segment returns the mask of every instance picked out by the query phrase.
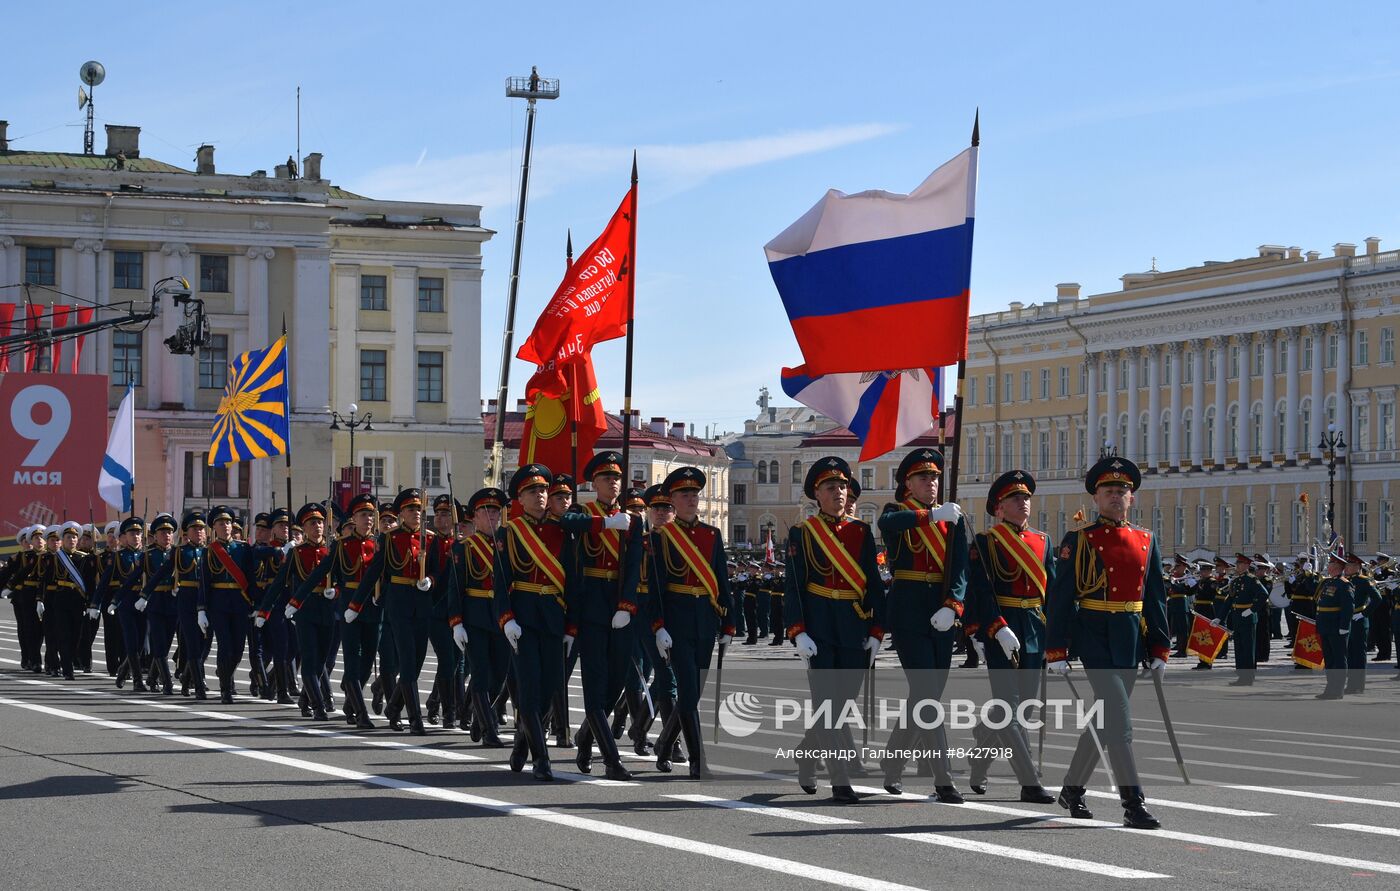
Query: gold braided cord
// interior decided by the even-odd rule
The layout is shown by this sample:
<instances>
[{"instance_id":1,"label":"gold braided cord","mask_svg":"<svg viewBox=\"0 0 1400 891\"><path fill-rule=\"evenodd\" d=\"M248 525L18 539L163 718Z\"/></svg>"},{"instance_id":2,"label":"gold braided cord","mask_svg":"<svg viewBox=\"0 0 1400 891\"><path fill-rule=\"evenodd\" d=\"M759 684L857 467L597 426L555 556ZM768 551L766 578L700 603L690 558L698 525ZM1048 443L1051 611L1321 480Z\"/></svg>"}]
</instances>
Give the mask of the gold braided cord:
<instances>
[{"instance_id":1,"label":"gold braided cord","mask_svg":"<svg viewBox=\"0 0 1400 891\"><path fill-rule=\"evenodd\" d=\"M672 554L673 549L670 544L663 540L662 545L662 549L666 567L668 574L684 577L688 571L688 567L682 558L679 563L673 559Z\"/></svg>"},{"instance_id":2,"label":"gold braided cord","mask_svg":"<svg viewBox=\"0 0 1400 891\"><path fill-rule=\"evenodd\" d=\"M509 561L513 571L519 574L529 574L533 569L535 564L533 559L522 543L518 534L512 529L507 536Z\"/></svg>"},{"instance_id":3,"label":"gold braided cord","mask_svg":"<svg viewBox=\"0 0 1400 891\"><path fill-rule=\"evenodd\" d=\"M1020 567L1014 559L1010 560L1011 569L1007 570L997 555L998 546L993 536L988 533L985 537L988 547L988 562L992 564L993 573L996 580L1005 583L1012 583L1022 575Z\"/></svg>"},{"instance_id":4,"label":"gold braided cord","mask_svg":"<svg viewBox=\"0 0 1400 891\"><path fill-rule=\"evenodd\" d=\"M187 573L193 572L198 563L198 557L187 566L183 565L180 559L180 551L177 547L175 555L176 566L175 567L177 575L182 576Z\"/></svg>"},{"instance_id":5,"label":"gold braided cord","mask_svg":"<svg viewBox=\"0 0 1400 891\"><path fill-rule=\"evenodd\" d=\"M1107 583L1106 573L1099 565L1093 549L1088 543L1088 537L1081 532L1078 536L1075 559L1076 583L1078 592L1082 595L1104 589Z\"/></svg>"},{"instance_id":6,"label":"gold braided cord","mask_svg":"<svg viewBox=\"0 0 1400 891\"><path fill-rule=\"evenodd\" d=\"M812 537L803 530L802 534L804 553L808 568L821 576L826 577L833 574L833 568L821 553L819 549L813 547Z\"/></svg>"}]
</instances>

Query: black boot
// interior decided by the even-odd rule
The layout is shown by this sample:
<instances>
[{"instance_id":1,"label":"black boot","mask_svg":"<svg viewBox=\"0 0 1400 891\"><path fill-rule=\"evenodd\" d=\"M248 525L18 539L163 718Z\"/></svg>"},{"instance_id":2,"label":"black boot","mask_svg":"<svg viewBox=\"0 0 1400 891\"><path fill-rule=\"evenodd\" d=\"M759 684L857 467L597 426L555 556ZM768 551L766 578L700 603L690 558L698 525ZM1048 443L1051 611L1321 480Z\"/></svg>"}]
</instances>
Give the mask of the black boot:
<instances>
[{"instance_id":1,"label":"black boot","mask_svg":"<svg viewBox=\"0 0 1400 891\"><path fill-rule=\"evenodd\" d=\"M630 708L630 700L624 695L615 705L611 725L611 735L615 741L622 738L626 728L626 722Z\"/></svg>"},{"instance_id":2,"label":"black boot","mask_svg":"<svg viewBox=\"0 0 1400 891\"><path fill-rule=\"evenodd\" d=\"M672 772L673 754L675 744L681 733L679 715L673 706L668 706L668 700L663 700L662 712L663 720L663 726L655 746L657 760L656 765L659 772L668 773Z\"/></svg>"},{"instance_id":3,"label":"black boot","mask_svg":"<svg viewBox=\"0 0 1400 891\"><path fill-rule=\"evenodd\" d=\"M347 710L353 714L353 724L357 729L364 730L374 729L375 726L368 716L363 693L358 684L354 683L342 684L346 698Z\"/></svg>"},{"instance_id":4,"label":"black boot","mask_svg":"<svg viewBox=\"0 0 1400 891\"><path fill-rule=\"evenodd\" d=\"M555 737L557 748L570 748L574 745L569 725L567 697L567 689L562 687L554 695L550 711L551 729Z\"/></svg>"},{"instance_id":5,"label":"black boot","mask_svg":"<svg viewBox=\"0 0 1400 891\"><path fill-rule=\"evenodd\" d=\"M623 766L616 741L607 733L600 733L606 726L606 716L600 711L590 716L586 723L592 727L593 735L597 740L600 754L606 766L606 778L615 781L626 781L632 778L630 772Z\"/></svg>"},{"instance_id":6,"label":"black boot","mask_svg":"<svg viewBox=\"0 0 1400 891\"><path fill-rule=\"evenodd\" d=\"M454 729L457 725L457 702L454 690L448 689L440 698L442 714L442 729L447 730Z\"/></svg>"},{"instance_id":7,"label":"black boot","mask_svg":"<svg viewBox=\"0 0 1400 891\"><path fill-rule=\"evenodd\" d=\"M328 672L324 668L319 676L319 684L321 692L322 703L327 712L332 712L336 709L335 702L331 690Z\"/></svg>"},{"instance_id":8,"label":"black boot","mask_svg":"<svg viewBox=\"0 0 1400 891\"><path fill-rule=\"evenodd\" d=\"M1120 797L1124 810L1124 825L1129 828L1140 829L1157 829L1161 826L1160 821L1148 812L1144 806L1145 798L1141 786L1120 786Z\"/></svg>"},{"instance_id":9,"label":"black boot","mask_svg":"<svg viewBox=\"0 0 1400 891\"><path fill-rule=\"evenodd\" d=\"M714 779L714 774L709 770L706 760L703 744L703 732L693 712L691 713L681 713L681 731L689 751L689 774L692 779Z\"/></svg>"},{"instance_id":10,"label":"black boot","mask_svg":"<svg viewBox=\"0 0 1400 891\"><path fill-rule=\"evenodd\" d=\"M518 773L522 771L524 765L530 754L530 745L528 735L522 725L519 714L517 714L515 724L515 735L509 760L509 767L511 771Z\"/></svg>"},{"instance_id":11,"label":"black boot","mask_svg":"<svg viewBox=\"0 0 1400 891\"><path fill-rule=\"evenodd\" d=\"M1026 803L1048 804L1056 802L1055 796L1052 795L1039 784L1027 785L1021 787L1020 801Z\"/></svg>"},{"instance_id":12,"label":"black boot","mask_svg":"<svg viewBox=\"0 0 1400 891\"><path fill-rule=\"evenodd\" d=\"M1058 797L1058 804L1069 811L1069 817L1076 819L1093 819L1093 814L1087 807L1084 800L1085 792L1085 787L1081 786L1064 785L1061 790Z\"/></svg>"},{"instance_id":13,"label":"black boot","mask_svg":"<svg viewBox=\"0 0 1400 891\"><path fill-rule=\"evenodd\" d=\"M143 693L148 691L148 687L145 681L144 672L140 671L139 667L133 674L132 679L132 685L133 692Z\"/></svg>"},{"instance_id":14,"label":"black boot","mask_svg":"<svg viewBox=\"0 0 1400 891\"><path fill-rule=\"evenodd\" d=\"M489 700L485 691L473 691L471 696L476 714L476 722L480 727L480 736L483 747L500 748L505 746L499 736L495 721L494 711L491 707Z\"/></svg>"},{"instance_id":15,"label":"black boot","mask_svg":"<svg viewBox=\"0 0 1400 891\"><path fill-rule=\"evenodd\" d=\"M574 762L579 771L584 774L590 774L593 749L593 741L595 734L591 716L587 716L574 737L575 751ZM610 737L610 733L605 735Z\"/></svg>"},{"instance_id":16,"label":"black boot","mask_svg":"<svg viewBox=\"0 0 1400 891\"><path fill-rule=\"evenodd\" d=\"M383 675L377 675L371 685L372 701L371 706L375 714L379 715L383 713L384 699L384 679Z\"/></svg>"},{"instance_id":17,"label":"black boot","mask_svg":"<svg viewBox=\"0 0 1400 891\"><path fill-rule=\"evenodd\" d=\"M291 682L289 677L290 673L290 668L279 663L275 667L275 672L277 681L276 702L279 704L292 704L294 700L290 694Z\"/></svg>"},{"instance_id":18,"label":"black boot","mask_svg":"<svg viewBox=\"0 0 1400 891\"><path fill-rule=\"evenodd\" d=\"M439 719L440 699L438 685L435 683L426 701L426 723L434 725L438 725Z\"/></svg>"},{"instance_id":19,"label":"black boot","mask_svg":"<svg viewBox=\"0 0 1400 891\"><path fill-rule=\"evenodd\" d=\"M116 674L115 685L118 689L123 689L125 681L131 675L129 661L123 660Z\"/></svg>"},{"instance_id":20,"label":"black boot","mask_svg":"<svg viewBox=\"0 0 1400 891\"><path fill-rule=\"evenodd\" d=\"M221 704L233 704L234 700L233 698L231 678L223 676L219 676L220 700Z\"/></svg>"},{"instance_id":21,"label":"black boot","mask_svg":"<svg viewBox=\"0 0 1400 891\"><path fill-rule=\"evenodd\" d=\"M401 717L405 704L402 685L394 684L389 696L389 700L384 711L384 716L388 722L389 728L398 733L404 730Z\"/></svg>"},{"instance_id":22,"label":"black boot","mask_svg":"<svg viewBox=\"0 0 1400 891\"><path fill-rule=\"evenodd\" d=\"M313 681L309 680L303 686L303 691L306 695L312 714L312 719L316 721L327 721L329 718L319 685Z\"/></svg>"},{"instance_id":23,"label":"black boot","mask_svg":"<svg viewBox=\"0 0 1400 891\"><path fill-rule=\"evenodd\" d=\"M409 733L418 736L425 736L426 732L416 690L406 681L400 680L398 687L404 706L409 718Z\"/></svg>"},{"instance_id":24,"label":"black boot","mask_svg":"<svg viewBox=\"0 0 1400 891\"><path fill-rule=\"evenodd\" d=\"M532 774L537 781L550 781L554 780L543 724L538 715L524 715L524 726L520 729L527 734L533 762Z\"/></svg>"},{"instance_id":25,"label":"black boot","mask_svg":"<svg viewBox=\"0 0 1400 891\"><path fill-rule=\"evenodd\" d=\"M650 705L642 693L628 693L632 701L628 708L634 716L628 734L633 744L633 752L640 756L647 756L652 754L652 747L648 738L648 734L655 718Z\"/></svg>"},{"instance_id":26,"label":"black boot","mask_svg":"<svg viewBox=\"0 0 1400 891\"><path fill-rule=\"evenodd\" d=\"M312 718L311 700L304 687L298 697L297 703L302 716L308 718Z\"/></svg>"}]
</instances>

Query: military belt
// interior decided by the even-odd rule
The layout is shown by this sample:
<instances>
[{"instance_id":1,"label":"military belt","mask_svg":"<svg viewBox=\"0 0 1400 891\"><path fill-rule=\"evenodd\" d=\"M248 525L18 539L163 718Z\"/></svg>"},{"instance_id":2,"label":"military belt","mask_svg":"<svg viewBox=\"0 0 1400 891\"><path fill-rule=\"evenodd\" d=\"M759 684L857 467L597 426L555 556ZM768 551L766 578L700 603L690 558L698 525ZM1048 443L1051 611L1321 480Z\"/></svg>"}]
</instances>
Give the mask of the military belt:
<instances>
[{"instance_id":1,"label":"military belt","mask_svg":"<svg viewBox=\"0 0 1400 891\"><path fill-rule=\"evenodd\" d=\"M185 580L183 579L178 582L178 586L184 588L197 588L199 583L195 580Z\"/></svg>"},{"instance_id":2,"label":"military belt","mask_svg":"<svg viewBox=\"0 0 1400 891\"><path fill-rule=\"evenodd\" d=\"M687 595L700 597L701 596L708 597L709 593L707 589L702 586L698 586L674 584L668 584L667 589L668 593Z\"/></svg>"},{"instance_id":3,"label":"military belt","mask_svg":"<svg viewBox=\"0 0 1400 891\"><path fill-rule=\"evenodd\" d=\"M620 578L620 574L618 570L612 569L603 569L591 567L584 567L583 572L584 577L601 579L611 581L615 581Z\"/></svg>"},{"instance_id":4,"label":"military belt","mask_svg":"<svg viewBox=\"0 0 1400 891\"><path fill-rule=\"evenodd\" d=\"M851 590L831 588L814 583L807 583L806 592L831 600L860 602L863 598L862 594Z\"/></svg>"},{"instance_id":5,"label":"military belt","mask_svg":"<svg viewBox=\"0 0 1400 891\"><path fill-rule=\"evenodd\" d=\"M1317 612L1322 613L1339 612L1341 608L1337 606L1317 606Z\"/></svg>"},{"instance_id":6,"label":"military belt","mask_svg":"<svg viewBox=\"0 0 1400 891\"><path fill-rule=\"evenodd\" d=\"M1233 609L1241 611L1254 608L1252 603L1248 603L1246 604L1233 604Z\"/></svg>"},{"instance_id":7,"label":"military belt","mask_svg":"<svg viewBox=\"0 0 1400 891\"><path fill-rule=\"evenodd\" d=\"M240 586L235 582L212 582L209 587L218 589L237 590L241 590Z\"/></svg>"},{"instance_id":8,"label":"military belt","mask_svg":"<svg viewBox=\"0 0 1400 891\"><path fill-rule=\"evenodd\" d=\"M532 593L542 596L552 596L557 602L562 610L567 608L561 591L551 584L543 584L517 581L511 583L511 590Z\"/></svg>"},{"instance_id":9,"label":"military belt","mask_svg":"<svg viewBox=\"0 0 1400 891\"><path fill-rule=\"evenodd\" d=\"M490 599L494 596L492 590L481 588L469 588L466 588L466 595L469 597L483 599Z\"/></svg>"},{"instance_id":10,"label":"military belt","mask_svg":"<svg viewBox=\"0 0 1400 891\"><path fill-rule=\"evenodd\" d=\"M391 583L397 584L416 585L418 579L409 577L399 576L391 576L390 579Z\"/></svg>"},{"instance_id":11,"label":"military belt","mask_svg":"<svg viewBox=\"0 0 1400 891\"><path fill-rule=\"evenodd\" d=\"M1041 599L1037 597L1023 598L998 595L994 598L999 607L1005 608L1036 609L1041 607Z\"/></svg>"},{"instance_id":12,"label":"military belt","mask_svg":"<svg viewBox=\"0 0 1400 891\"><path fill-rule=\"evenodd\" d=\"M894 570L892 574L894 580L919 582L924 583L942 582L944 578L943 573L930 571L898 570Z\"/></svg>"},{"instance_id":13,"label":"military belt","mask_svg":"<svg viewBox=\"0 0 1400 891\"><path fill-rule=\"evenodd\" d=\"M1079 608L1112 613L1141 613L1143 608L1142 601L1115 601L1082 599L1078 601Z\"/></svg>"},{"instance_id":14,"label":"military belt","mask_svg":"<svg viewBox=\"0 0 1400 891\"><path fill-rule=\"evenodd\" d=\"M1173 593L1168 595L1168 599L1183 599L1187 596L1184 594L1177 593Z\"/></svg>"},{"instance_id":15,"label":"military belt","mask_svg":"<svg viewBox=\"0 0 1400 891\"><path fill-rule=\"evenodd\" d=\"M58 579L54 581L57 586L76 590L77 587L75 583L70 580L64 579Z\"/></svg>"},{"instance_id":16,"label":"military belt","mask_svg":"<svg viewBox=\"0 0 1400 891\"><path fill-rule=\"evenodd\" d=\"M346 590L356 590L359 586L359 580L346 580L341 586Z\"/></svg>"}]
</instances>

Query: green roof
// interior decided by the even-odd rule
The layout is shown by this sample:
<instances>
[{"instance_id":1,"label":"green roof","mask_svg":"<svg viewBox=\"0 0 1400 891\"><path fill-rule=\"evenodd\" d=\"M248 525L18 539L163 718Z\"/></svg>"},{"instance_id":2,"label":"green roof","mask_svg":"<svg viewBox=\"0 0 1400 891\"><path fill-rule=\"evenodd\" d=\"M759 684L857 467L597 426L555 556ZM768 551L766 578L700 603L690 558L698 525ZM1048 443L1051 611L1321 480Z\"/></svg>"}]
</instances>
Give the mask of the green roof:
<instances>
[{"instance_id":1,"label":"green roof","mask_svg":"<svg viewBox=\"0 0 1400 891\"><path fill-rule=\"evenodd\" d=\"M330 186L328 189L328 197L334 199L352 199L373 200L336 186Z\"/></svg>"},{"instance_id":2,"label":"green roof","mask_svg":"<svg viewBox=\"0 0 1400 891\"><path fill-rule=\"evenodd\" d=\"M114 169L114 159L104 155L90 155L75 153L9 151L0 152L0 165L23 165L53 168L108 170ZM189 173L193 172L163 162L147 158L126 159L124 169L133 172L160 173Z\"/></svg>"}]
</instances>

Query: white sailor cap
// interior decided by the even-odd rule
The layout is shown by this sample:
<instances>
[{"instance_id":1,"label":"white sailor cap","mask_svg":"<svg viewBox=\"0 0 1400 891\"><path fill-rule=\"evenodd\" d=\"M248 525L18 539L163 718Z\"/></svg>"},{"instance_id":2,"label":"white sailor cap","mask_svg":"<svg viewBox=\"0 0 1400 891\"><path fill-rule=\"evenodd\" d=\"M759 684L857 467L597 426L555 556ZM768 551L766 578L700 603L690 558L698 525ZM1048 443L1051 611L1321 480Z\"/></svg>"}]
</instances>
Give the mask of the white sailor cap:
<instances>
[{"instance_id":1,"label":"white sailor cap","mask_svg":"<svg viewBox=\"0 0 1400 891\"><path fill-rule=\"evenodd\" d=\"M16 543L22 543L27 540L32 532L33 528L32 526L21 527L17 532L16 537Z\"/></svg>"},{"instance_id":2,"label":"white sailor cap","mask_svg":"<svg viewBox=\"0 0 1400 891\"><path fill-rule=\"evenodd\" d=\"M107 523L104 528L104 533L110 535L118 534L120 529L120 520L114 520Z\"/></svg>"},{"instance_id":3,"label":"white sailor cap","mask_svg":"<svg viewBox=\"0 0 1400 891\"><path fill-rule=\"evenodd\" d=\"M84 532L84 525L74 521L67 521L62 524L59 530L60 535L65 534L70 531L80 535Z\"/></svg>"}]
</instances>

